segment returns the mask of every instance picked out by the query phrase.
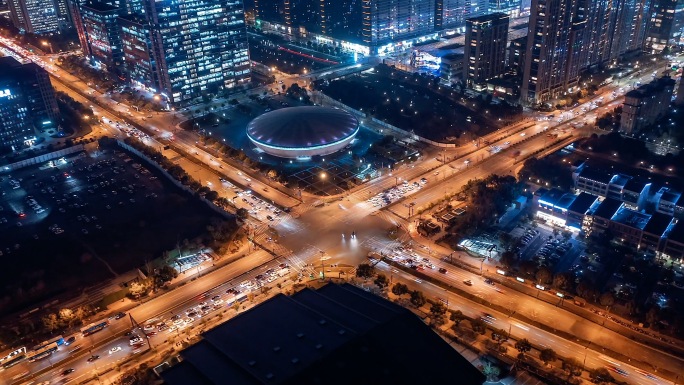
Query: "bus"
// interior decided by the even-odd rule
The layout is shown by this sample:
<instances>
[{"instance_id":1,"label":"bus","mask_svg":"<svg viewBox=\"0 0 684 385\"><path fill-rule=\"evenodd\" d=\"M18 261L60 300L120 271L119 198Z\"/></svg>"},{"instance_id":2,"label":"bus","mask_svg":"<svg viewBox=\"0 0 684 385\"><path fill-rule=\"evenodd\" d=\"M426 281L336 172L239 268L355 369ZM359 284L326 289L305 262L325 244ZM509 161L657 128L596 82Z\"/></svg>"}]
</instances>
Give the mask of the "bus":
<instances>
[{"instance_id":1,"label":"bus","mask_svg":"<svg viewBox=\"0 0 684 385\"><path fill-rule=\"evenodd\" d=\"M108 326L108 321L104 321L96 324L92 324L82 329L81 331L84 337L93 334L102 330Z\"/></svg>"},{"instance_id":2,"label":"bus","mask_svg":"<svg viewBox=\"0 0 684 385\"><path fill-rule=\"evenodd\" d=\"M54 345L49 345L33 351L27 354L27 358L30 362L34 362L48 357L58 350L57 346L53 344Z\"/></svg>"},{"instance_id":3,"label":"bus","mask_svg":"<svg viewBox=\"0 0 684 385\"><path fill-rule=\"evenodd\" d=\"M37 351L42 349L46 347L57 347L65 344L64 338L61 335L56 337L49 340L43 342L38 345L37 345L31 350L36 351Z\"/></svg>"},{"instance_id":4,"label":"bus","mask_svg":"<svg viewBox=\"0 0 684 385\"><path fill-rule=\"evenodd\" d=\"M18 364L21 362L26 358L26 354L22 353L18 354L20 355L15 355L13 358L3 361L2 366L3 369L7 369L12 367L13 366Z\"/></svg>"}]
</instances>

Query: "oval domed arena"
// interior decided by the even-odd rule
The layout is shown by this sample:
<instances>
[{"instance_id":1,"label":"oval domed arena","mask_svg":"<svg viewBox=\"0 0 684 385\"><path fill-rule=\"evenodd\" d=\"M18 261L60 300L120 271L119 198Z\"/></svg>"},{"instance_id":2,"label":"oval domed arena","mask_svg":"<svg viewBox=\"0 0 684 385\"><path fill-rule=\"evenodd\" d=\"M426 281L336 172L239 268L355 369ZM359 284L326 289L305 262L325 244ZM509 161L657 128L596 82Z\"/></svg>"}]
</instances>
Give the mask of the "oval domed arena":
<instances>
[{"instance_id":1,"label":"oval domed arena","mask_svg":"<svg viewBox=\"0 0 684 385\"><path fill-rule=\"evenodd\" d=\"M328 155L340 150L349 144L359 131L358 119L349 113L340 109L316 106L302 106L285 108L266 113L252 120L247 127L247 136L258 148L271 155L284 158L296 158Z\"/></svg>"}]
</instances>

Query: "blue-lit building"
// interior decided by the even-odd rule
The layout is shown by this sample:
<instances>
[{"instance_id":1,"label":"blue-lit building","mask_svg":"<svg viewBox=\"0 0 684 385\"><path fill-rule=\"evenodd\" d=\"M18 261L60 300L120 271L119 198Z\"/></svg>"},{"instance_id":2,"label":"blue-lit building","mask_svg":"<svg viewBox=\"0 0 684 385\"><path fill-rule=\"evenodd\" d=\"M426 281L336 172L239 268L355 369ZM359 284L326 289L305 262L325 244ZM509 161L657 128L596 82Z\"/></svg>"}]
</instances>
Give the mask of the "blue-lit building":
<instances>
[{"instance_id":1,"label":"blue-lit building","mask_svg":"<svg viewBox=\"0 0 684 385\"><path fill-rule=\"evenodd\" d=\"M175 104L201 97L210 97L224 90L233 89L250 82L250 68L246 27L242 0L219 0L210 2L201 0L166 0L160 1L148 0L145 4L145 13L151 29L151 44L158 81L155 88L171 102Z\"/></svg>"},{"instance_id":2,"label":"blue-lit building","mask_svg":"<svg viewBox=\"0 0 684 385\"><path fill-rule=\"evenodd\" d=\"M32 144L35 137L35 129L46 129L55 127L58 123L59 113L53 89L46 71L34 63L22 64L10 57L0 57L0 151L5 152L17 150Z\"/></svg>"},{"instance_id":3,"label":"blue-lit building","mask_svg":"<svg viewBox=\"0 0 684 385\"><path fill-rule=\"evenodd\" d=\"M35 34L48 34L60 31L60 18L58 4L53 0L9 0L8 4L10 12L10 18L16 28L23 32Z\"/></svg>"},{"instance_id":4,"label":"blue-lit building","mask_svg":"<svg viewBox=\"0 0 684 385\"><path fill-rule=\"evenodd\" d=\"M298 1L282 0L255 0L256 24L258 28L285 36L308 40L357 52L366 55L384 54L410 47L415 42L424 40L436 30L436 0L302 0ZM460 15L461 19L465 22L465 15Z\"/></svg>"},{"instance_id":5,"label":"blue-lit building","mask_svg":"<svg viewBox=\"0 0 684 385\"><path fill-rule=\"evenodd\" d=\"M118 18L122 11L121 9L111 5L103 3L92 3L81 6L80 12L83 22L87 45L84 49L84 53L91 59L91 63L105 71L115 72L119 72L123 64L123 53L122 49L118 22Z\"/></svg>"},{"instance_id":6,"label":"blue-lit building","mask_svg":"<svg viewBox=\"0 0 684 385\"><path fill-rule=\"evenodd\" d=\"M178 104L202 97L210 98L223 91L233 89L246 84L250 81L250 67L245 19L242 0L107 0L102 2L77 5L74 10L76 26L84 52L95 63L135 84L161 94L170 104Z\"/></svg>"}]
</instances>

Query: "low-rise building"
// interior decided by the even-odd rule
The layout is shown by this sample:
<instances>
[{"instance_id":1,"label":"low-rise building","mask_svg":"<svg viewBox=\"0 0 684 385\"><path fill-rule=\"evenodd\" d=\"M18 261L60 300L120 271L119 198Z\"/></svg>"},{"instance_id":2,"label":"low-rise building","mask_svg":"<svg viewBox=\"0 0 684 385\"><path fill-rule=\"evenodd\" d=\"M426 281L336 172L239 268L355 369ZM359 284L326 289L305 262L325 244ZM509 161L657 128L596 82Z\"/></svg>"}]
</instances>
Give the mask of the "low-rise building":
<instances>
[{"instance_id":1,"label":"low-rise building","mask_svg":"<svg viewBox=\"0 0 684 385\"><path fill-rule=\"evenodd\" d=\"M656 210L657 212L673 216L675 215L676 207L682 195L681 192L673 190L668 187L662 187L655 195Z\"/></svg>"},{"instance_id":2,"label":"low-rise building","mask_svg":"<svg viewBox=\"0 0 684 385\"><path fill-rule=\"evenodd\" d=\"M668 227L665 234L665 243L662 251L662 255L673 259L677 259L681 262L684 261L684 221L681 220L677 221L672 221Z\"/></svg>"},{"instance_id":3,"label":"low-rise building","mask_svg":"<svg viewBox=\"0 0 684 385\"><path fill-rule=\"evenodd\" d=\"M640 246L643 231L651 218L650 214L643 213L626 208L622 204L611 218L608 224L608 229L614 237L614 239L625 245L636 248Z\"/></svg>"},{"instance_id":4,"label":"low-rise building","mask_svg":"<svg viewBox=\"0 0 684 385\"><path fill-rule=\"evenodd\" d=\"M440 70L440 76L442 81L448 84L459 82L464 80L464 54L460 53L452 53L441 57Z\"/></svg>"},{"instance_id":5,"label":"low-rise building","mask_svg":"<svg viewBox=\"0 0 684 385\"><path fill-rule=\"evenodd\" d=\"M614 176L604 171L585 166L578 170L579 171L576 175L575 182L575 187L578 192L585 192L607 198L609 185Z\"/></svg>"},{"instance_id":6,"label":"low-rise building","mask_svg":"<svg viewBox=\"0 0 684 385\"><path fill-rule=\"evenodd\" d=\"M584 192L581 192L568 208L566 226L576 229L584 233L590 231L590 223L587 223L586 219L589 212L600 204L599 197L595 195Z\"/></svg>"},{"instance_id":7,"label":"low-rise building","mask_svg":"<svg viewBox=\"0 0 684 385\"><path fill-rule=\"evenodd\" d=\"M625 185L622 191L622 200L629 208L637 210L643 210L650 194L651 182L646 182L638 178L631 178Z\"/></svg>"},{"instance_id":8,"label":"low-rise building","mask_svg":"<svg viewBox=\"0 0 684 385\"><path fill-rule=\"evenodd\" d=\"M607 198L602 201L594 210L587 214L591 216L591 234L600 235L607 233L610 228L610 221L623 204L618 200Z\"/></svg>"}]
</instances>

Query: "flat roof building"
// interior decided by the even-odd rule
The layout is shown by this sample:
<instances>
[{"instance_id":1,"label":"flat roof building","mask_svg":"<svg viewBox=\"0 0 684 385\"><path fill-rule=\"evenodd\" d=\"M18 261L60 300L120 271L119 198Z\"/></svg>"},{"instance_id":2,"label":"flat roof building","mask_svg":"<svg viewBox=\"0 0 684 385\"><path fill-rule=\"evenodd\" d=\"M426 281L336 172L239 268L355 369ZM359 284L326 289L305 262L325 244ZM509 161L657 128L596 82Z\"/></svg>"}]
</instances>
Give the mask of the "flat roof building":
<instances>
[{"instance_id":1,"label":"flat roof building","mask_svg":"<svg viewBox=\"0 0 684 385\"><path fill-rule=\"evenodd\" d=\"M668 76L665 76L643 85L636 89L630 91L625 95L620 122L620 129L628 134L632 134L637 133L652 125L659 119L663 117L669 108L676 81Z\"/></svg>"},{"instance_id":2,"label":"flat roof building","mask_svg":"<svg viewBox=\"0 0 684 385\"><path fill-rule=\"evenodd\" d=\"M410 311L349 284L338 285L329 284L317 290L305 289L289 297L279 294L256 307L204 333L201 341L181 352L182 362L160 373L167 385L244 385L271 384L292 385L327 384L331 385L366 384L436 384L453 382L456 372L459 385L481 385L485 378L477 369ZM412 351L411 364L407 366L406 358Z\"/></svg>"},{"instance_id":3,"label":"flat roof building","mask_svg":"<svg viewBox=\"0 0 684 385\"><path fill-rule=\"evenodd\" d=\"M464 53L466 58L466 85L471 88L477 85L481 85L490 79L498 77L504 74L506 63L506 54L508 38L509 15L502 13L494 13L466 20L466 29Z\"/></svg>"},{"instance_id":4,"label":"flat roof building","mask_svg":"<svg viewBox=\"0 0 684 385\"><path fill-rule=\"evenodd\" d=\"M0 57L0 151L5 152L13 151L31 145L35 137L35 130L54 128L59 124L59 111L54 91L47 73L43 68L34 63L23 64L11 57Z\"/></svg>"}]
</instances>

